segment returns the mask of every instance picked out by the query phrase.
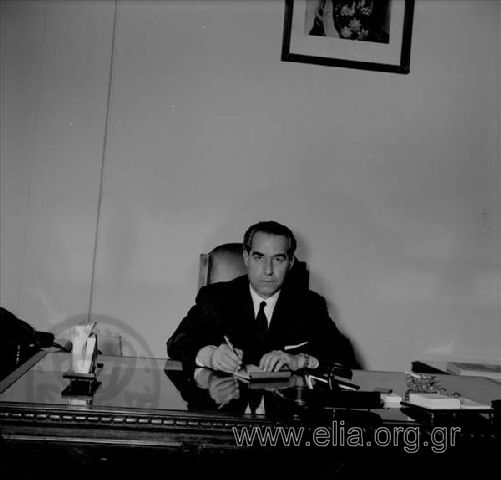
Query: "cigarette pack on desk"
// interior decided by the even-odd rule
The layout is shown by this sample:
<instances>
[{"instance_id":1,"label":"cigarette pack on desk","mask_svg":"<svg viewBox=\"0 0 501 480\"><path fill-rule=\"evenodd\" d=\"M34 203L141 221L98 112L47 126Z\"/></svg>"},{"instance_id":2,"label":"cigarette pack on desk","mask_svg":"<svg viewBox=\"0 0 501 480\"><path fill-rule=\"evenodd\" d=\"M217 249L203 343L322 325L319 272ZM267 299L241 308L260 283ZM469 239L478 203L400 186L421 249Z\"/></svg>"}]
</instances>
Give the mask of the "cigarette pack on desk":
<instances>
[{"instance_id":1,"label":"cigarette pack on desk","mask_svg":"<svg viewBox=\"0 0 501 480\"><path fill-rule=\"evenodd\" d=\"M382 393L381 395L381 399L383 402L385 408L400 408L400 403L401 405L402 398L400 395L393 393Z\"/></svg>"}]
</instances>

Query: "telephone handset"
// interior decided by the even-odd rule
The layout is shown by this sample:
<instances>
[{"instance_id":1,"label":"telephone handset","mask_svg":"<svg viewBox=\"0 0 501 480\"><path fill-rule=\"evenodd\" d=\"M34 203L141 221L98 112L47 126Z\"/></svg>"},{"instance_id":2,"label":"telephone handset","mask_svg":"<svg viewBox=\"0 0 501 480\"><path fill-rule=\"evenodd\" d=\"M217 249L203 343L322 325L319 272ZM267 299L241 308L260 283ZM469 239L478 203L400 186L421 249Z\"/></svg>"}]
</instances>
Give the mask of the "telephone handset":
<instances>
[{"instance_id":1,"label":"telephone handset","mask_svg":"<svg viewBox=\"0 0 501 480\"><path fill-rule=\"evenodd\" d=\"M49 332L39 332L26 322L18 318L12 313L0 306L0 379L43 348L49 347L54 345L54 334Z\"/></svg>"},{"instance_id":2,"label":"telephone handset","mask_svg":"<svg viewBox=\"0 0 501 480\"><path fill-rule=\"evenodd\" d=\"M0 329L1 333L0 338L1 338L0 343L19 343L40 348L51 347L54 341L54 334L47 332L41 332L37 331L30 325L26 322L18 318L12 313L0 306Z\"/></svg>"}]
</instances>

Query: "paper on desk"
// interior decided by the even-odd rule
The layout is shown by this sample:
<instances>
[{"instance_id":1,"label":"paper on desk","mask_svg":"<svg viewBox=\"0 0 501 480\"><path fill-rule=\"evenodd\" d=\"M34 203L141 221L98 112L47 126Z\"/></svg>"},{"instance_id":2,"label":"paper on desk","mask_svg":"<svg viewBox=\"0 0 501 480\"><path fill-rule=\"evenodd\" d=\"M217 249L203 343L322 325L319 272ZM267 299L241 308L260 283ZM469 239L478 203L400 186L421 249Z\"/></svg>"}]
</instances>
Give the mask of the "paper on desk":
<instances>
[{"instance_id":1,"label":"paper on desk","mask_svg":"<svg viewBox=\"0 0 501 480\"><path fill-rule=\"evenodd\" d=\"M492 408L491 405L477 402L472 400L468 398L461 398L460 401L460 408L462 409L479 410L488 410Z\"/></svg>"},{"instance_id":2,"label":"paper on desk","mask_svg":"<svg viewBox=\"0 0 501 480\"><path fill-rule=\"evenodd\" d=\"M94 353L97 348L97 336L92 332L97 322L82 324L72 327L71 331L72 351L72 369L74 373L90 373L93 363Z\"/></svg>"},{"instance_id":3,"label":"paper on desk","mask_svg":"<svg viewBox=\"0 0 501 480\"><path fill-rule=\"evenodd\" d=\"M430 409L439 409L443 410L447 409L452 410L490 410L491 406L487 404L483 404L464 397L454 397L433 393L422 393L420 394L414 393L409 394L409 404L419 406Z\"/></svg>"}]
</instances>

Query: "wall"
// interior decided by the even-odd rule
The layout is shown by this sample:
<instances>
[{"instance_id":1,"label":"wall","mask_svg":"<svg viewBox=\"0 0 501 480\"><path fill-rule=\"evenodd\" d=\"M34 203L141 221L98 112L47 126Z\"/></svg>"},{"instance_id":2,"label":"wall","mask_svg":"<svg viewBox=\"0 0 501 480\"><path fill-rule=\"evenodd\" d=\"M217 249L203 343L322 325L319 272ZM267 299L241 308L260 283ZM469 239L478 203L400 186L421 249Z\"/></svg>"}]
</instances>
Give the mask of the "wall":
<instances>
[{"instance_id":1,"label":"wall","mask_svg":"<svg viewBox=\"0 0 501 480\"><path fill-rule=\"evenodd\" d=\"M107 80L111 48L112 2L67 2L1 2L1 192L1 257L0 297L2 305L39 328L52 328L65 320L70 315L88 310L98 200Z\"/></svg>"},{"instance_id":2,"label":"wall","mask_svg":"<svg viewBox=\"0 0 501 480\"><path fill-rule=\"evenodd\" d=\"M501 340L500 148L500 5L494 1L416 1L410 75L402 75L280 62L284 2L210 1L119 1L116 40L112 61L113 1L48 1L2 2L1 303L32 324L64 335L69 325L91 313L105 331L121 330L127 350L144 355L165 355L165 341L192 303L196 292L198 254L223 241L238 241L249 223L271 217L293 226L300 243L298 255L310 264L312 287L326 296L340 327L352 338L368 368L407 370L412 360L444 354L498 359ZM106 104L110 63L114 66L109 111Z\"/></svg>"}]
</instances>

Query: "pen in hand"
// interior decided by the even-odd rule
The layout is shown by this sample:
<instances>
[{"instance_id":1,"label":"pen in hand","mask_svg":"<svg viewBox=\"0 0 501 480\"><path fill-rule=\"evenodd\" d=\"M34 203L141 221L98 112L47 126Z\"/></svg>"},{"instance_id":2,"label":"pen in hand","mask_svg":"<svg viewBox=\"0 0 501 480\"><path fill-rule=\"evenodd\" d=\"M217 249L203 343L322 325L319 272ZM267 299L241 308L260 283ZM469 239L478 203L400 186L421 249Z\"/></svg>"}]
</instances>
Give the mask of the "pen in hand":
<instances>
[{"instance_id":1,"label":"pen in hand","mask_svg":"<svg viewBox=\"0 0 501 480\"><path fill-rule=\"evenodd\" d=\"M239 350L238 353L236 349L233 345L233 343L231 343L229 337L228 339L228 335L226 335L223 337L226 344L227 346L231 348L231 351L238 357L240 361L242 360L241 356L241 352L243 351Z\"/></svg>"},{"instance_id":2,"label":"pen in hand","mask_svg":"<svg viewBox=\"0 0 501 480\"><path fill-rule=\"evenodd\" d=\"M226 343L230 348L233 352L233 353L237 354L236 353L235 349L233 345L230 341L228 337L228 335L227 337L225 334L224 339Z\"/></svg>"},{"instance_id":3,"label":"pen in hand","mask_svg":"<svg viewBox=\"0 0 501 480\"><path fill-rule=\"evenodd\" d=\"M241 354L240 356L229 339L226 335L222 338L224 338L225 342L231 350L237 357L238 358L239 366L240 368L241 360Z\"/></svg>"}]
</instances>

